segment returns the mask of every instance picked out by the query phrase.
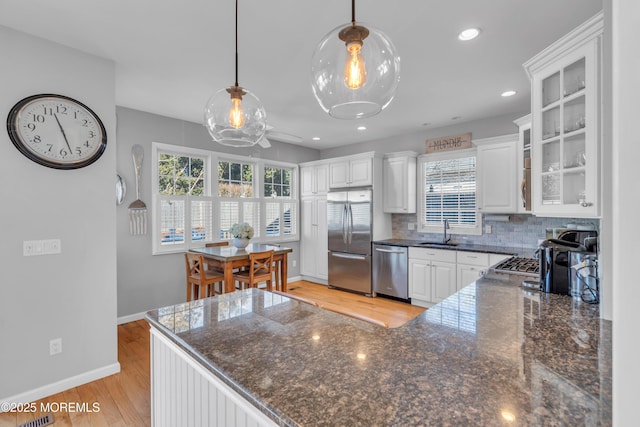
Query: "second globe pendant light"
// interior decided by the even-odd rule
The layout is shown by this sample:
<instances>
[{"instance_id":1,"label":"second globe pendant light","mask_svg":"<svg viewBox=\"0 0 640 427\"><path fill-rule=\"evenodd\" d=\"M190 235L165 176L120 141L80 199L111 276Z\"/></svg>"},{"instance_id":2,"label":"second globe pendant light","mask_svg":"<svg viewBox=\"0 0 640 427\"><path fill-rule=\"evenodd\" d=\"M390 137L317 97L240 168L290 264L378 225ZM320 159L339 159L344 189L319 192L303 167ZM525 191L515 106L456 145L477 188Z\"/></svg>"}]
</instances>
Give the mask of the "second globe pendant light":
<instances>
[{"instance_id":1,"label":"second globe pendant light","mask_svg":"<svg viewBox=\"0 0 640 427\"><path fill-rule=\"evenodd\" d=\"M384 33L373 26L355 22L355 0L352 0L352 19L350 24L343 24L328 33L318 44L312 58L312 90L322 109L333 117L343 119L358 119L373 116L387 107L393 98L399 82L400 60L392 43Z\"/></svg>"}]
</instances>

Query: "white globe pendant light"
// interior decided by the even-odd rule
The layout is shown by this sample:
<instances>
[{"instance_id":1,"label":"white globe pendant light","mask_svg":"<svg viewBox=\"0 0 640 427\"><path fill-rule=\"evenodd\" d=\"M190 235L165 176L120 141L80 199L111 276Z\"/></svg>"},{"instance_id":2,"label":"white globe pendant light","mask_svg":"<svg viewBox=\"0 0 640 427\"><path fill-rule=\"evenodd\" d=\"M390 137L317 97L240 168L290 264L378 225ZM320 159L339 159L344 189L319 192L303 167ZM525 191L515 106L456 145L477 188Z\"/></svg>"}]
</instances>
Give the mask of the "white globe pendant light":
<instances>
[{"instance_id":1,"label":"white globe pendant light","mask_svg":"<svg viewBox=\"0 0 640 427\"><path fill-rule=\"evenodd\" d=\"M246 89L238 85L238 0L236 0L235 20L235 82L234 86L219 90L210 97L205 108L204 117L204 124L213 140L223 145L238 147L250 147L258 143L263 137L266 131L266 111L257 97Z\"/></svg>"},{"instance_id":2,"label":"white globe pendant light","mask_svg":"<svg viewBox=\"0 0 640 427\"><path fill-rule=\"evenodd\" d=\"M392 42L382 31L368 24L355 22L355 0L352 0L352 22L335 28L322 39L314 51L312 59L312 90L322 109L333 117L341 119L358 119L373 116L387 107L394 97L400 79L400 59Z\"/></svg>"}]
</instances>

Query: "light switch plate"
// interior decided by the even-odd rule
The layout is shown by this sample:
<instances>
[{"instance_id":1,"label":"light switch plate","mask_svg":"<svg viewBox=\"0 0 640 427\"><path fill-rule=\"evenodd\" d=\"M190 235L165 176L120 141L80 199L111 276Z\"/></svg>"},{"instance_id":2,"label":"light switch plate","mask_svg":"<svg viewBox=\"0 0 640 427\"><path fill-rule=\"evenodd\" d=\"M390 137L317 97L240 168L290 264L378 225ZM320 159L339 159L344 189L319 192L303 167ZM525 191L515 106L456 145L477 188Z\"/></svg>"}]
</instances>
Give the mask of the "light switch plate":
<instances>
[{"instance_id":1,"label":"light switch plate","mask_svg":"<svg viewBox=\"0 0 640 427\"><path fill-rule=\"evenodd\" d=\"M23 241L23 256L32 256L54 254L61 254L61 239L50 239L48 240L37 240Z\"/></svg>"},{"instance_id":2,"label":"light switch plate","mask_svg":"<svg viewBox=\"0 0 640 427\"><path fill-rule=\"evenodd\" d=\"M492 230L492 226L490 225L485 225L485 234L491 234Z\"/></svg>"}]
</instances>

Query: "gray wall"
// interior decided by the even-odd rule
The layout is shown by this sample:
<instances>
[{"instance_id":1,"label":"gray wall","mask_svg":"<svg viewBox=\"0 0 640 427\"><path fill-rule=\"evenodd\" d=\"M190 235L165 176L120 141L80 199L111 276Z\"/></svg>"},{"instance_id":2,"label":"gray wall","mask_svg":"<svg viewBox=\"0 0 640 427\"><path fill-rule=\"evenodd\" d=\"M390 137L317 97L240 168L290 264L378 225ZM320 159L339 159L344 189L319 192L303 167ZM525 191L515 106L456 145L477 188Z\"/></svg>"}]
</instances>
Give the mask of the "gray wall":
<instances>
[{"instance_id":1,"label":"gray wall","mask_svg":"<svg viewBox=\"0 0 640 427\"><path fill-rule=\"evenodd\" d=\"M271 140L272 148L264 149L258 146L250 148L239 149L227 147L213 142L203 125L121 107L117 107L118 130L117 171L125 180L128 189L125 201L116 208L117 223L118 293L118 317L132 316L156 308L183 302L185 298L184 256L180 254L151 255L151 235L137 236L129 236L129 225L128 206L135 198L135 178L130 148L135 144L143 145L145 157L143 163L141 197L150 208L151 200L151 168L150 162L152 141L202 149L294 163L299 163L318 159L320 155L319 151L283 143ZM294 250L289 256L289 277L299 276L299 241L285 243ZM150 224L150 210L148 216Z\"/></svg>"},{"instance_id":2,"label":"gray wall","mask_svg":"<svg viewBox=\"0 0 640 427\"><path fill-rule=\"evenodd\" d=\"M385 153L405 151L414 151L420 154L425 153L425 143L426 139L471 132L473 140L517 133L519 128L512 122L530 112L526 111L503 116L436 128L425 127L424 131L399 136L392 139L376 139L373 135L371 141L345 146L322 150L321 155L323 159L371 151L384 154Z\"/></svg>"},{"instance_id":3,"label":"gray wall","mask_svg":"<svg viewBox=\"0 0 640 427\"><path fill-rule=\"evenodd\" d=\"M0 116L4 120L15 103L27 96L44 93L55 93L72 97L86 104L101 117L107 130L108 140L106 151L96 163L77 170L57 170L41 166L24 157L12 144L6 131L0 132L0 151L3 184L0 188L2 204L2 239L0 245L1 274L0 289L0 403L18 397L39 398L73 386L80 380L88 380L117 371L116 282L116 222L114 196L116 154L115 67L113 62L74 50L0 26L0 57L4 59L0 71ZM23 240L61 239L62 253L54 255L23 257ZM62 353L49 356L49 340L62 337Z\"/></svg>"}]
</instances>

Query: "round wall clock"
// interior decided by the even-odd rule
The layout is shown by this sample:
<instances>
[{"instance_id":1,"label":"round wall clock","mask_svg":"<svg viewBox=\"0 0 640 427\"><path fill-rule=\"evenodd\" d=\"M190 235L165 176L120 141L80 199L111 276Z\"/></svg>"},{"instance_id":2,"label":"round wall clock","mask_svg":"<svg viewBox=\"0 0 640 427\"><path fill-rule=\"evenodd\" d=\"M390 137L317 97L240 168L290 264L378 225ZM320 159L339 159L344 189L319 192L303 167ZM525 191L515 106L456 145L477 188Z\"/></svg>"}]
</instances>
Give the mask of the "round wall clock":
<instances>
[{"instance_id":1,"label":"round wall clock","mask_svg":"<svg viewBox=\"0 0 640 427\"><path fill-rule=\"evenodd\" d=\"M96 161L103 153L106 147L107 139L105 128L99 117L88 107L82 103L66 96L50 94L41 94L28 97L18 102L11 110L7 119L7 128L10 138L17 149L27 157L37 163L49 167L59 169L74 169L84 167Z\"/></svg>"}]
</instances>

